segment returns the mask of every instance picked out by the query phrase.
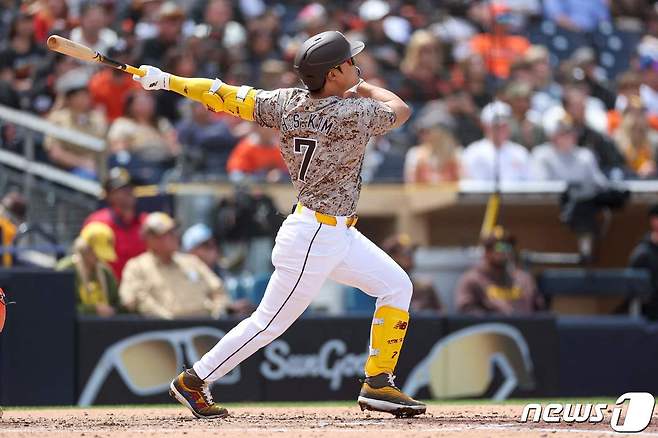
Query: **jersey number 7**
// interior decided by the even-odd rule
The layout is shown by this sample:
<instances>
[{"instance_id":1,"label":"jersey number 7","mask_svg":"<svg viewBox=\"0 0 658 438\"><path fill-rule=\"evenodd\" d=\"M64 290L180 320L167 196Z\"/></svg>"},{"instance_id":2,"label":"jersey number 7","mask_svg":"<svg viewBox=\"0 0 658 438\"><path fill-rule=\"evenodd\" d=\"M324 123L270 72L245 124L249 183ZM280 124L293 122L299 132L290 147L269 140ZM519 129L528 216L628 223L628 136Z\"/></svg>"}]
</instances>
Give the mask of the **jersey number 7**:
<instances>
[{"instance_id":1,"label":"jersey number 7","mask_svg":"<svg viewBox=\"0 0 658 438\"><path fill-rule=\"evenodd\" d=\"M307 173L309 165L312 159L317 145L316 139L293 137L293 150L295 154L303 154L302 164L301 164L298 176L298 180L305 182L306 173Z\"/></svg>"}]
</instances>

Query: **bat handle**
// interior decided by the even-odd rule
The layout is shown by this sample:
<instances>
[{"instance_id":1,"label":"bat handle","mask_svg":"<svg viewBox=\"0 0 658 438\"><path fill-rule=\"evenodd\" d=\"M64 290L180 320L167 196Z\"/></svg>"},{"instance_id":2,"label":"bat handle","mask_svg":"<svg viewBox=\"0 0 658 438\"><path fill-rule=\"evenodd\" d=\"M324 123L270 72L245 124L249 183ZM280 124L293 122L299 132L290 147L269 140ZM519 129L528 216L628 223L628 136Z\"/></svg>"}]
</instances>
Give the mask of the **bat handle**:
<instances>
[{"instance_id":1,"label":"bat handle","mask_svg":"<svg viewBox=\"0 0 658 438\"><path fill-rule=\"evenodd\" d=\"M126 65L125 70L128 73L142 77L146 75L146 73L145 71L135 67L128 65Z\"/></svg>"}]
</instances>

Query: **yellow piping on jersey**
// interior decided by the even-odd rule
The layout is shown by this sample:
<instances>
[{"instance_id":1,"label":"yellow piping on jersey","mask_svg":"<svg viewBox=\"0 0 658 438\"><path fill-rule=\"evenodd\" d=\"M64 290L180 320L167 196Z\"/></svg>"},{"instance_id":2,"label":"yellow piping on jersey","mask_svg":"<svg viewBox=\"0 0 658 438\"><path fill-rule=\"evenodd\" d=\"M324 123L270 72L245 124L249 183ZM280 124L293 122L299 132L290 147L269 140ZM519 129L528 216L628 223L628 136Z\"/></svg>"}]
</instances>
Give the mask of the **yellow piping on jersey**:
<instances>
[{"instance_id":1,"label":"yellow piping on jersey","mask_svg":"<svg viewBox=\"0 0 658 438\"><path fill-rule=\"evenodd\" d=\"M185 78L171 75L169 84L170 90L174 91L186 97L199 102L205 105L207 109L216 112L226 112L234 116L250 121L254 121L255 99L258 91L251 87L247 86L241 86L239 87L227 84L218 79L213 80L202 78Z\"/></svg>"}]
</instances>

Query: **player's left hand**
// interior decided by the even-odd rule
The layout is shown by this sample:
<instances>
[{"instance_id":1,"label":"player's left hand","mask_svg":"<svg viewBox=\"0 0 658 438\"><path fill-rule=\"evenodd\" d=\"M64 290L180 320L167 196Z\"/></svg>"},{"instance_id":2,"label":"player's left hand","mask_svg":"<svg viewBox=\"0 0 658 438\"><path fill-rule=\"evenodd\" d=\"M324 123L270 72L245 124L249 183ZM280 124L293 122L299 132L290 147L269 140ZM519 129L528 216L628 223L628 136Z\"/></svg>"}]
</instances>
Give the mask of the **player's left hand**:
<instances>
[{"instance_id":1,"label":"player's left hand","mask_svg":"<svg viewBox=\"0 0 658 438\"><path fill-rule=\"evenodd\" d=\"M137 81L146 90L170 90L169 86L170 74L162 71L159 68L148 65L142 65L138 68L141 70L146 71L146 75L142 77L133 74L133 80Z\"/></svg>"}]
</instances>

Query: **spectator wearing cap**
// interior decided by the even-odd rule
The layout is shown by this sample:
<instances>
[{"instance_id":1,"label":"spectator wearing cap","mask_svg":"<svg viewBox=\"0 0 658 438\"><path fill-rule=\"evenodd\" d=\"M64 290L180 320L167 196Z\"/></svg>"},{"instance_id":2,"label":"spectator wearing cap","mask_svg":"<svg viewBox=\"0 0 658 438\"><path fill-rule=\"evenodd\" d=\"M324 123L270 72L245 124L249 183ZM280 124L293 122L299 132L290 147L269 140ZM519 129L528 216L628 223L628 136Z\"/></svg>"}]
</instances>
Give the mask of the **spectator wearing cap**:
<instances>
[{"instance_id":1,"label":"spectator wearing cap","mask_svg":"<svg viewBox=\"0 0 658 438\"><path fill-rule=\"evenodd\" d=\"M632 96L629 100L624 110L620 126L614 134L614 139L617 145L624 156L629 169L641 178L647 178L656 176L656 154L658 146L658 133L650 129L649 122L646 116L645 109L639 96Z\"/></svg>"},{"instance_id":2,"label":"spectator wearing cap","mask_svg":"<svg viewBox=\"0 0 658 438\"><path fill-rule=\"evenodd\" d=\"M577 135L577 140L575 144L582 146L588 149L593 153L600 168L607 176L618 170L623 171L626 166L624 157L620 152L613 140L606 135L590 127L587 122L589 118L587 115L589 95L584 87L576 84L572 84L564 88L563 99L563 106L567 113L570 117Z\"/></svg>"},{"instance_id":3,"label":"spectator wearing cap","mask_svg":"<svg viewBox=\"0 0 658 438\"><path fill-rule=\"evenodd\" d=\"M70 39L75 42L79 43L91 48L94 51L105 54L118 42L118 36L113 30L106 27L106 11L100 3L89 2L82 7L80 18L80 25L72 30L70 34Z\"/></svg>"},{"instance_id":4,"label":"spectator wearing cap","mask_svg":"<svg viewBox=\"0 0 658 438\"><path fill-rule=\"evenodd\" d=\"M631 253L629 260L629 267L639 269L645 269L649 271L653 288L653 293L650 299L643 305L643 313L653 320L658 319L658 204L653 204L648 211L648 220L649 230L643 238L636 246Z\"/></svg>"},{"instance_id":5,"label":"spectator wearing cap","mask_svg":"<svg viewBox=\"0 0 658 438\"><path fill-rule=\"evenodd\" d=\"M533 277L515 265L515 239L498 225L493 231L482 240L483 256L480 263L466 272L458 282L455 294L457 312L475 315L528 315L544 308L544 299L539 293Z\"/></svg>"},{"instance_id":6,"label":"spectator wearing cap","mask_svg":"<svg viewBox=\"0 0 658 438\"><path fill-rule=\"evenodd\" d=\"M385 252L411 277L411 272L415 269L414 255L418 247L413 244L410 237L405 234L396 234L389 237L381 243L381 249ZM413 276L412 280L413 288L413 292L410 305L410 312L426 312L439 313L442 308L438 294L431 281Z\"/></svg>"},{"instance_id":7,"label":"spectator wearing cap","mask_svg":"<svg viewBox=\"0 0 658 438\"><path fill-rule=\"evenodd\" d=\"M485 133L485 138L470 144L465 150L462 156L462 177L465 179L485 181L524 181L528 179L529 154L526 148L510 140L510 120L512 113L509 105L501 101L494 101L482 110L481 120Z\"/></svg>"},{"instance_id":8,"label":"spectator wearing cap","mask_svg":"<svg viewBox=\"0 0 658 438\"><path fill-rule=\"evenodd\" d=\"M182 240L182 250L186 253L196 256L215 274L224 281L228 275L227 271L221 266L221 256L220 249L209 227L201 222L190 227L183 233ZM254 304L246 298L242 298L232 302L227 306L227 311L232 314L243 315L247 315L255 310Z\"/></svg>"},{"instance_id":9,"label":"spectator wearing cap","mask_svg":"<svg viewBox=\"0 0 658 438\"><path fill-rule=\"evenodd\" d=\"M488 8L488 12L492 16L490 21L491 25L490 32L476 35L471 38L469 45L471 52L480 56L484 59L490 73L499 78L507 78L510 72L510 68L513 62L523 56L530 46L529 40L522 36L509 34L509 28L511 17L511 12L508 7L501 3L492 3Z\"/></svg>"},{"instance_id":10,"label":"spectator wearing cap","mask_svg":"<svg viewBox=\"0 0 658 438\"><path fill-rule=\"evenodd\" d=\"M89 76L84 69L76 69L68 72L59 79L56 85L56 89L58 93L58 101L55 105L56 109L48 115L48 120L57 125L85 133L98 138L103 138L107 130L106 119L102 113L93 109L92 102L87 86ZM104 161L104 153L99 153L74 144L65 142L49 136L44 140L44 146L52 163L82 177L93 179L97 178L98 165Z\"/></svg>"},{"instance_id":11,"label":"spectator wearing cap","mask_svg":"<svg viewBox=\"0 0 658 438\"><path fill-rule=\"evenodd\" d=\"M544 142L545 139L542 127L531 119L531 110L530 112L532 90L531 86L525 82L509 82L503 92L503 100L510 105L512 115L510 118L510 137L511 141L521 144L530 150L535 146Z\"/></svg>"},{"instance_id":12,"label":"spectator wearing cap","mask_svg":"<svg viewBox=\"0 0 658 438\"><path fill-rule=\"evenodd\" d=\"M172 1L165 1L160 7L156 17L157 31L157 35L153 37L145 39L139 49L138 59L140 64L155 65L160 65L165 57L167 51L181 43L183 35L182 31L185 18L185 14L182 8Z\"/></svg>"},{"instance_id":13,"label":"spectator wearing cap","mask_svg":"<svg viewBox=\"0 0 658 438\"><path fill-rule=\"evenodd\" d=\"M455 127L455 123L442 102L436 101L428 104L423 110L413 125L420 143L410 148L405 156L404 179L406 183L434 183L459 181L459 158L461 146L457 142L452 132Z\"/></svg>"},{"instance_id":14,"label":"spectator wearing cap","mask_svg":"<svg viewBox=\"0 0 658 438\"><path fill-rule=\"evenodd\" d=\"M595 192L607 185L607 179L600 169L592 152L586 148L577 146L577 140L576 127L570 115L560 106L548 111L543 120L543 126L548 142L533 149L531 171L533 178L540 181L563 181L580 186L583 190Z\"/></svg>"},{"instance_id":15,"label":"spectator wearing cap","mask_svg":"<svg viewBox=\"0 0 658 438\"><path fill-rule=\"evenodd\" d=\"M79 314L93 314L104 317L109 317L114 315L120 310L117 281L111 269L106 263L116 261L117 257L114 247L114 233L108 225L98 222L91 222L82 229L79 236L74 242L71 255L60 260L55 269L61 271L71 270L75 271L75 281L77 308Z\"/></svg>"},{"instance_id":16,"label":"spectator wearing cap","mask_svg":"<svg viewBox=\"0 0 658 438\"><path fill-rule=\"evenodd\" d=\"M103 110L108 121L111 122L124 115L125 103L128 96L131 92L140 88L138 83L132 80L132 77L121 70L109 68L102 68L91 77L88 88L94 103ZM112 47L108 50L107 55L121 63L133 64L127 44L124 40L119 40L116 45Z\"/></svg>"},{"instance_id":17,"label":"spectator wearing cap","mask_svg":"<svg viewBox=\"0 0 658 438\"><path fill-rule=\"evenodd\" d=\"M110 265L117 279L121 280L124 267L128 260L141 254L147 249L141 234L141 228L146 216L144 213L137 213L136 198L133 191L133 184L129 174L126 169L115 167L110 170L104 183L106 207L93 213L85 220L85 224L93 222L100 222L106 224L113 230L115 238L115 250L118 257Z\"/></svg>"},{"instance_id":18,"label":"spectator wearing cap","mask_svg":"<svg viewBox=\"0 0 658 438\"><path fill-rule=\"evenodd\" d=\"M226 313L229 303L228 297L221 280L196 256L179 252L179 238L176 224L170 216L160 211L148 215L143 224L142 231L148 250L143 254L131 260L127 263L119 290L121 301L127 308L144 316L167 319L198 317L211 317L216 318Z\"/></svg>"},{"instance_id":19,"label":"spectator wearing cap","mask_svg":"<svg viewBox=\"0 0 658 438\"><path fill-rule=\"evenodd\" d=\"M227 165L227 170L231 178L237 180L247 177L259 180L266 180L271 182L280 181L287 173L287 168L279 149L279 140L277 132L269 128L252 125L251 130L236 146L230 154Z\"/></svg>"},{"instance_id":20,"label":"spectator wearing cap","mask_svg":"<svg viewBox=\"0 0 658 438\"><path fill-rule=\"evenodd\" d=\"M609 0L589 0L585 1L575 0L543 0L544 14L547 19L553 21L559 26L573 32L592 32L602 22L610 22L610 17Z\"/></svg>"}]
</instances>

